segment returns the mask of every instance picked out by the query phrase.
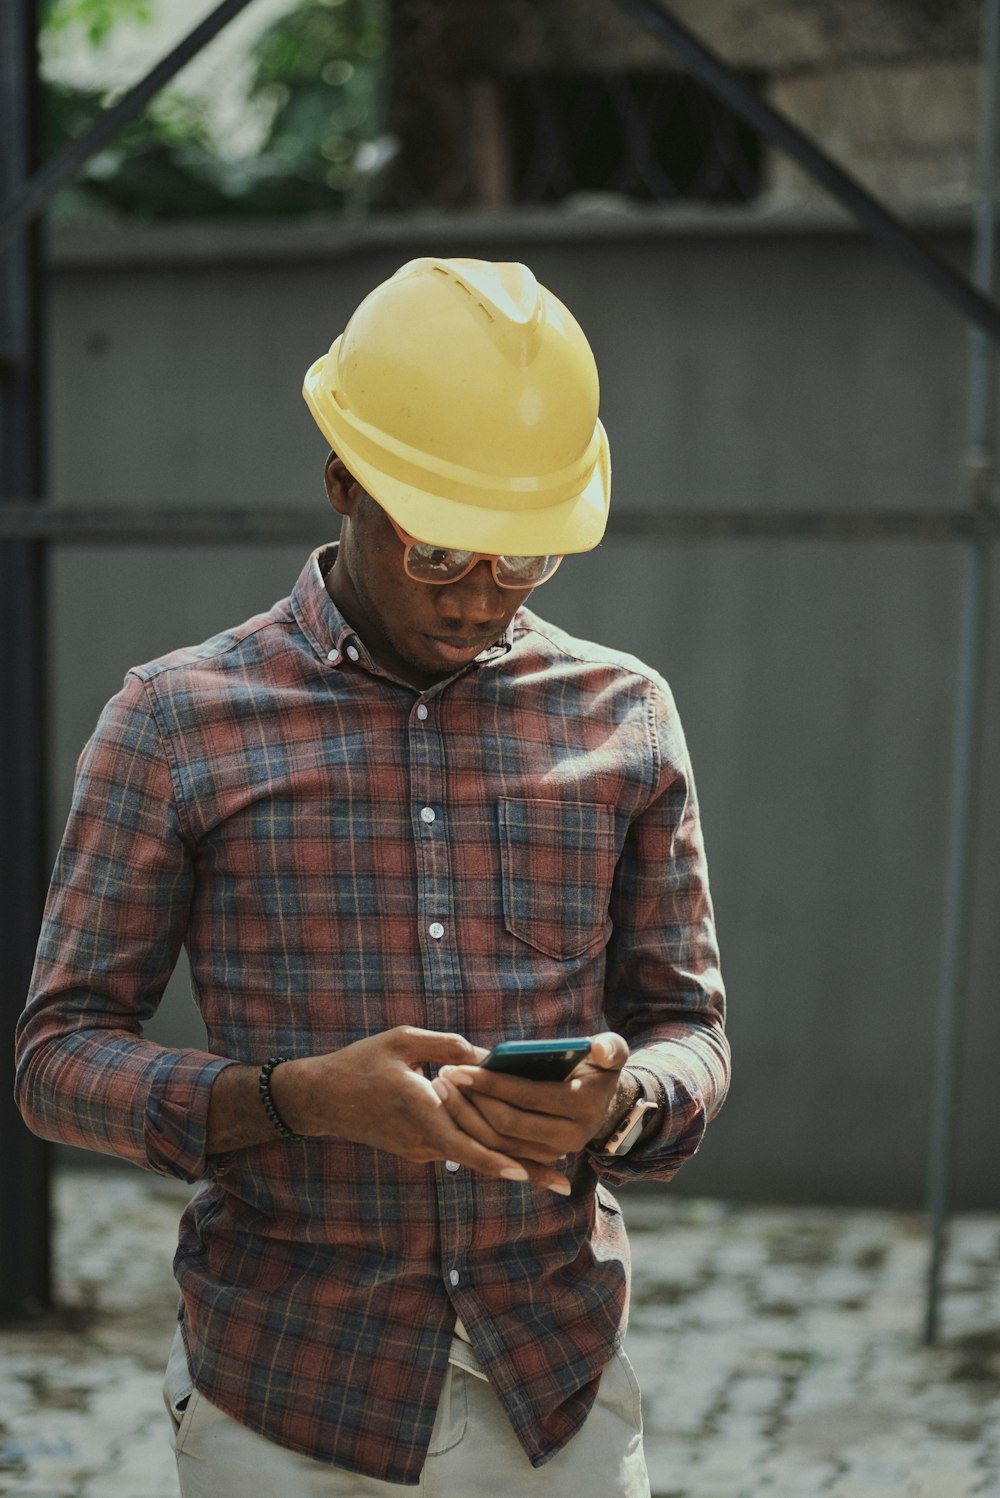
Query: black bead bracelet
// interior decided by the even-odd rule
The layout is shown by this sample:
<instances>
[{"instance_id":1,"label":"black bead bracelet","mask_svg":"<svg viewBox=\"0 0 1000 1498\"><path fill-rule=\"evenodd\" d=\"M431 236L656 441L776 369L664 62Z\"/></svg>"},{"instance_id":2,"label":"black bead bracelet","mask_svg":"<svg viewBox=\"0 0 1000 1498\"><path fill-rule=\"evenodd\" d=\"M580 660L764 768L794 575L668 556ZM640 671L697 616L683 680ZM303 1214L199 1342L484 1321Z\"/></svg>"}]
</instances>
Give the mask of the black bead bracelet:
<instances>
[{"instance_id":1,"label":"black bead bracelet","mask_svg":"<svg viewBox=\"0 0 1000 1498\"><path fill-rule=\"evenodd\" d=\"M270 1084L271 1076L275 1068L289 1059L283 1056L270 1057L262 1066L259 1075L259 1091L265 1111L278 1133L284 1138L297 1141L307 1137L295 1133L283 1120L273 1100Z\"/></svg>"}]
</instances>

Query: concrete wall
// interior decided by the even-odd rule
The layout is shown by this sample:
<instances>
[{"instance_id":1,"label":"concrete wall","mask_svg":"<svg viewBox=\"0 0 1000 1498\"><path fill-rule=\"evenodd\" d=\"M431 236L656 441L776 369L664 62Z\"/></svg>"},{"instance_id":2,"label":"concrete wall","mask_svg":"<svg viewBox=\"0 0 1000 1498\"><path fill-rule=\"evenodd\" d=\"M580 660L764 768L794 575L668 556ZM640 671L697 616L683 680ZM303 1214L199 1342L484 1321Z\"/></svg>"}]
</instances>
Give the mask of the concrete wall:
<instances>
[{"instance_id":1,"label":"concrete wall","mask_svg":"<svg viewBox=\"0 0 1000 1498\"><path fill-rule=\"evenodd\" d=\"M936 508L959 504L964 397L964 332L957 317L885 255L831 222L807 226L716 217L581 221L528 217L356 231L164 231L56 244L49 307L51 479L58 502L275 505L316 501L315 544L332 533L320 482L324 448L298 393L304 368L329 344L362 294L414 253L439 252L523 259L577 311L598 355L619 508L712 506ZM919 1203L927 1150L962 558L957 545L725 541L652 546L612 531L597 553L568 562L537 602L559 624L634 651L667 673L679 699L698 773L731 1007L737 1079L727 1108L677 1188L691 1193L793 1201ZM54 547L51 559L51 775L57 823L62 826L76 752L128 665L231 624L289 591L306 548L248 548L234 536L228 548ZM973 965L974 993L966 1031L957 1196L963 1204L998 1206L1000 1190L995 1091L1000 1034L995 975L1000 966L997 640L993 635ZM153 1033L173 1041L198 1036L184 979L175 979ZM961 259L965 241L959 231L937 234L939 247Z\"/></svg>"}]
</instances>

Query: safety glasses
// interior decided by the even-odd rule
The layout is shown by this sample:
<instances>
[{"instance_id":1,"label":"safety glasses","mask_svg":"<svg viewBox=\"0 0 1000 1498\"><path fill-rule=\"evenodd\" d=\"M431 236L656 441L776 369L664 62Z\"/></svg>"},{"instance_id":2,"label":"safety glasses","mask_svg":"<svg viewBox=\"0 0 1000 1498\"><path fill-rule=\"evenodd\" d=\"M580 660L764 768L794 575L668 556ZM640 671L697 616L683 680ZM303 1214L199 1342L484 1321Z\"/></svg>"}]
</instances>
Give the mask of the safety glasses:
<instances>
[{"instance_id":1,"label":"safety glasses","mask_svg":"<svg viewBox=\"0 0 1000 1498\"><path fill-rule=\"evenodd\" d=\"M400 527L388 512L384 512L404 547L404 570L412 580L433 585L454 583L464 577L481 561L490 561L494 582L499 588L516 590L536 587L553 576L563 559L563 555L535 555L521 556L495 555L438 546L414 539Z\"/></svg>"}]
</instances>

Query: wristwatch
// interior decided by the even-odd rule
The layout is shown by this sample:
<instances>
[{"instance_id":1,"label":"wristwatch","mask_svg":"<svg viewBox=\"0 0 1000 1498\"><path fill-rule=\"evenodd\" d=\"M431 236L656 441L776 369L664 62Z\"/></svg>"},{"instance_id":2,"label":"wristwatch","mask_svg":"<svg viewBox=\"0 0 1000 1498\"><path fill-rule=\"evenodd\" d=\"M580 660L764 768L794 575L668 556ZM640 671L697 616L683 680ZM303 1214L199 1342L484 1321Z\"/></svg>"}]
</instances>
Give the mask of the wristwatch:
<instances>
[{"instance_id":1,"label":"wristwatch","mask_svg":"<svg viewBox=\"0 0 1000 1498\"><path fill-rule=\"evenodd\" d=\"M648 1119L649 1112L657 1107L657 1103L647 1100L640 1082L638 1099L616 1126L603 1144L592 1144L591 1149L596 1153L619 1156L627 1154L636 1143Z\"/></svg>"}]
</instances>

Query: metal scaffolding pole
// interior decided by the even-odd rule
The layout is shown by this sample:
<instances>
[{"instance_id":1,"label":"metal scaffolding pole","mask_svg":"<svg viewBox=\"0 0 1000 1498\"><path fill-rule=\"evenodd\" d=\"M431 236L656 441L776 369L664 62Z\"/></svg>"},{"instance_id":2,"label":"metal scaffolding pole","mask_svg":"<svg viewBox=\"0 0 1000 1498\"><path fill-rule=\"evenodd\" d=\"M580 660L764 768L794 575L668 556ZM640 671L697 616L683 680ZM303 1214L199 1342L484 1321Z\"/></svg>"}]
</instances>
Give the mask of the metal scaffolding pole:
<instances>
[{"instance_id":1,"label":"metal scaffolding pole","mask_svg":"<svg viewBox=\"0 0 1000 1498\"><path fill-rule=\"evenodd\" d=\"M939 1005L927 1183L927 1208L932 1229L924 1336L928 1344L938 1340L950 1194L960 1102L960 1080L973 932L976 845L989 622L990 546L982 533L965 544L948 851L947 855ZM1000 125L1000 0L984 0L981 72L980 187L974 244L973 279L983 293L992 295L995 279L998 150ZM996 516L996 352L989 338L975 326L968 334L968 386L966 480L969 508L987 517Z\"/></svg>"},{"instance_id":2,"label":"metal scaffolding pole","mask_svg":"<svg viewBox=\"0 0 1000 1498\"><path fill-rule=\"evenodd\" d=\"M252 0L225 0L207 16L114 105L106 110L90 128L32 175L26 175L14 186L5 188L0 199L0 246L20 229L38 219L55 193L70 182L90 159L114 140L124 126L143 113L147 105L165 85L249 4Z\"/></svg>"},{"instance_id":3,"label":"metal scaffolding pole","mask_svg":"<svg viewBox=\"0 0 1000 1498\"><path fill-rule=\"evenodd\" d=\"M716 541L749 540L938 543L1000 540L1000 511L981 509L918 510L718 508L687 510L665 506L659 509L613 509L607 531L608 540L642 537L659 541ZM268 509L237 504L160 508L110 502L52 506L13 500L0 508L0 539L37 539L61 545L183 545L230 544L236 535L241 545L316 545L323 524L314 506L304 507L292 500Z\"/></svg>"},{"instance_id":4,"label":"metal scaffolding pole","mask_svg":"<svg viewBox=\"0 0 1000 1498\"><path fill-rule=\"evenodd\" d=\"M7 1039L0 1062L0 1125L5 1143L0 1159L0 1194L7 1205L0 1241L0 1322L22 1319L45 1309L52 1302L48 1148L25 1129L12 1102L12 1050L9 1039L29 982L46 882L44 667L44 544L41 532L0 532L0 623L3 629L3 714L0 720L0 838L5 849L17 851L0 864L0 1014ZM251 1L225 0L80 139L38 171L38 117L37 0L0 0L0 297L0 518L7 502L26 495L33 510L44 493L41 399L41 273L39 217L52 195L149 102L171 77Z\"/></svg>"},{"instance_id":5,"label":"metal scaffolding pole","mask_svg":"<svg viewBox=\"0 0 1000 1498\"><path fill-rule=\"evenodd\" d=\"M0 1320L16 1320L45 1309L50 1299L48 1148L26 1130L13 1104L12 1031L28 985L44 891L45 830L43 788L44 727L43 546L39 539L0 539L0 627L5 644L2 654L2 714L0 718L0 843L6 855L0 862L0 1009L4 1042L0 1052L0 1196L5 1204L0 1237ZM7 498L43 494L40 400L40 270L38 232L32 229L0 252L0 514ZM34 164L37 120L35 0L0 0L0 191L5 197L27 179Z\"/></svg>"}]
</instances>

